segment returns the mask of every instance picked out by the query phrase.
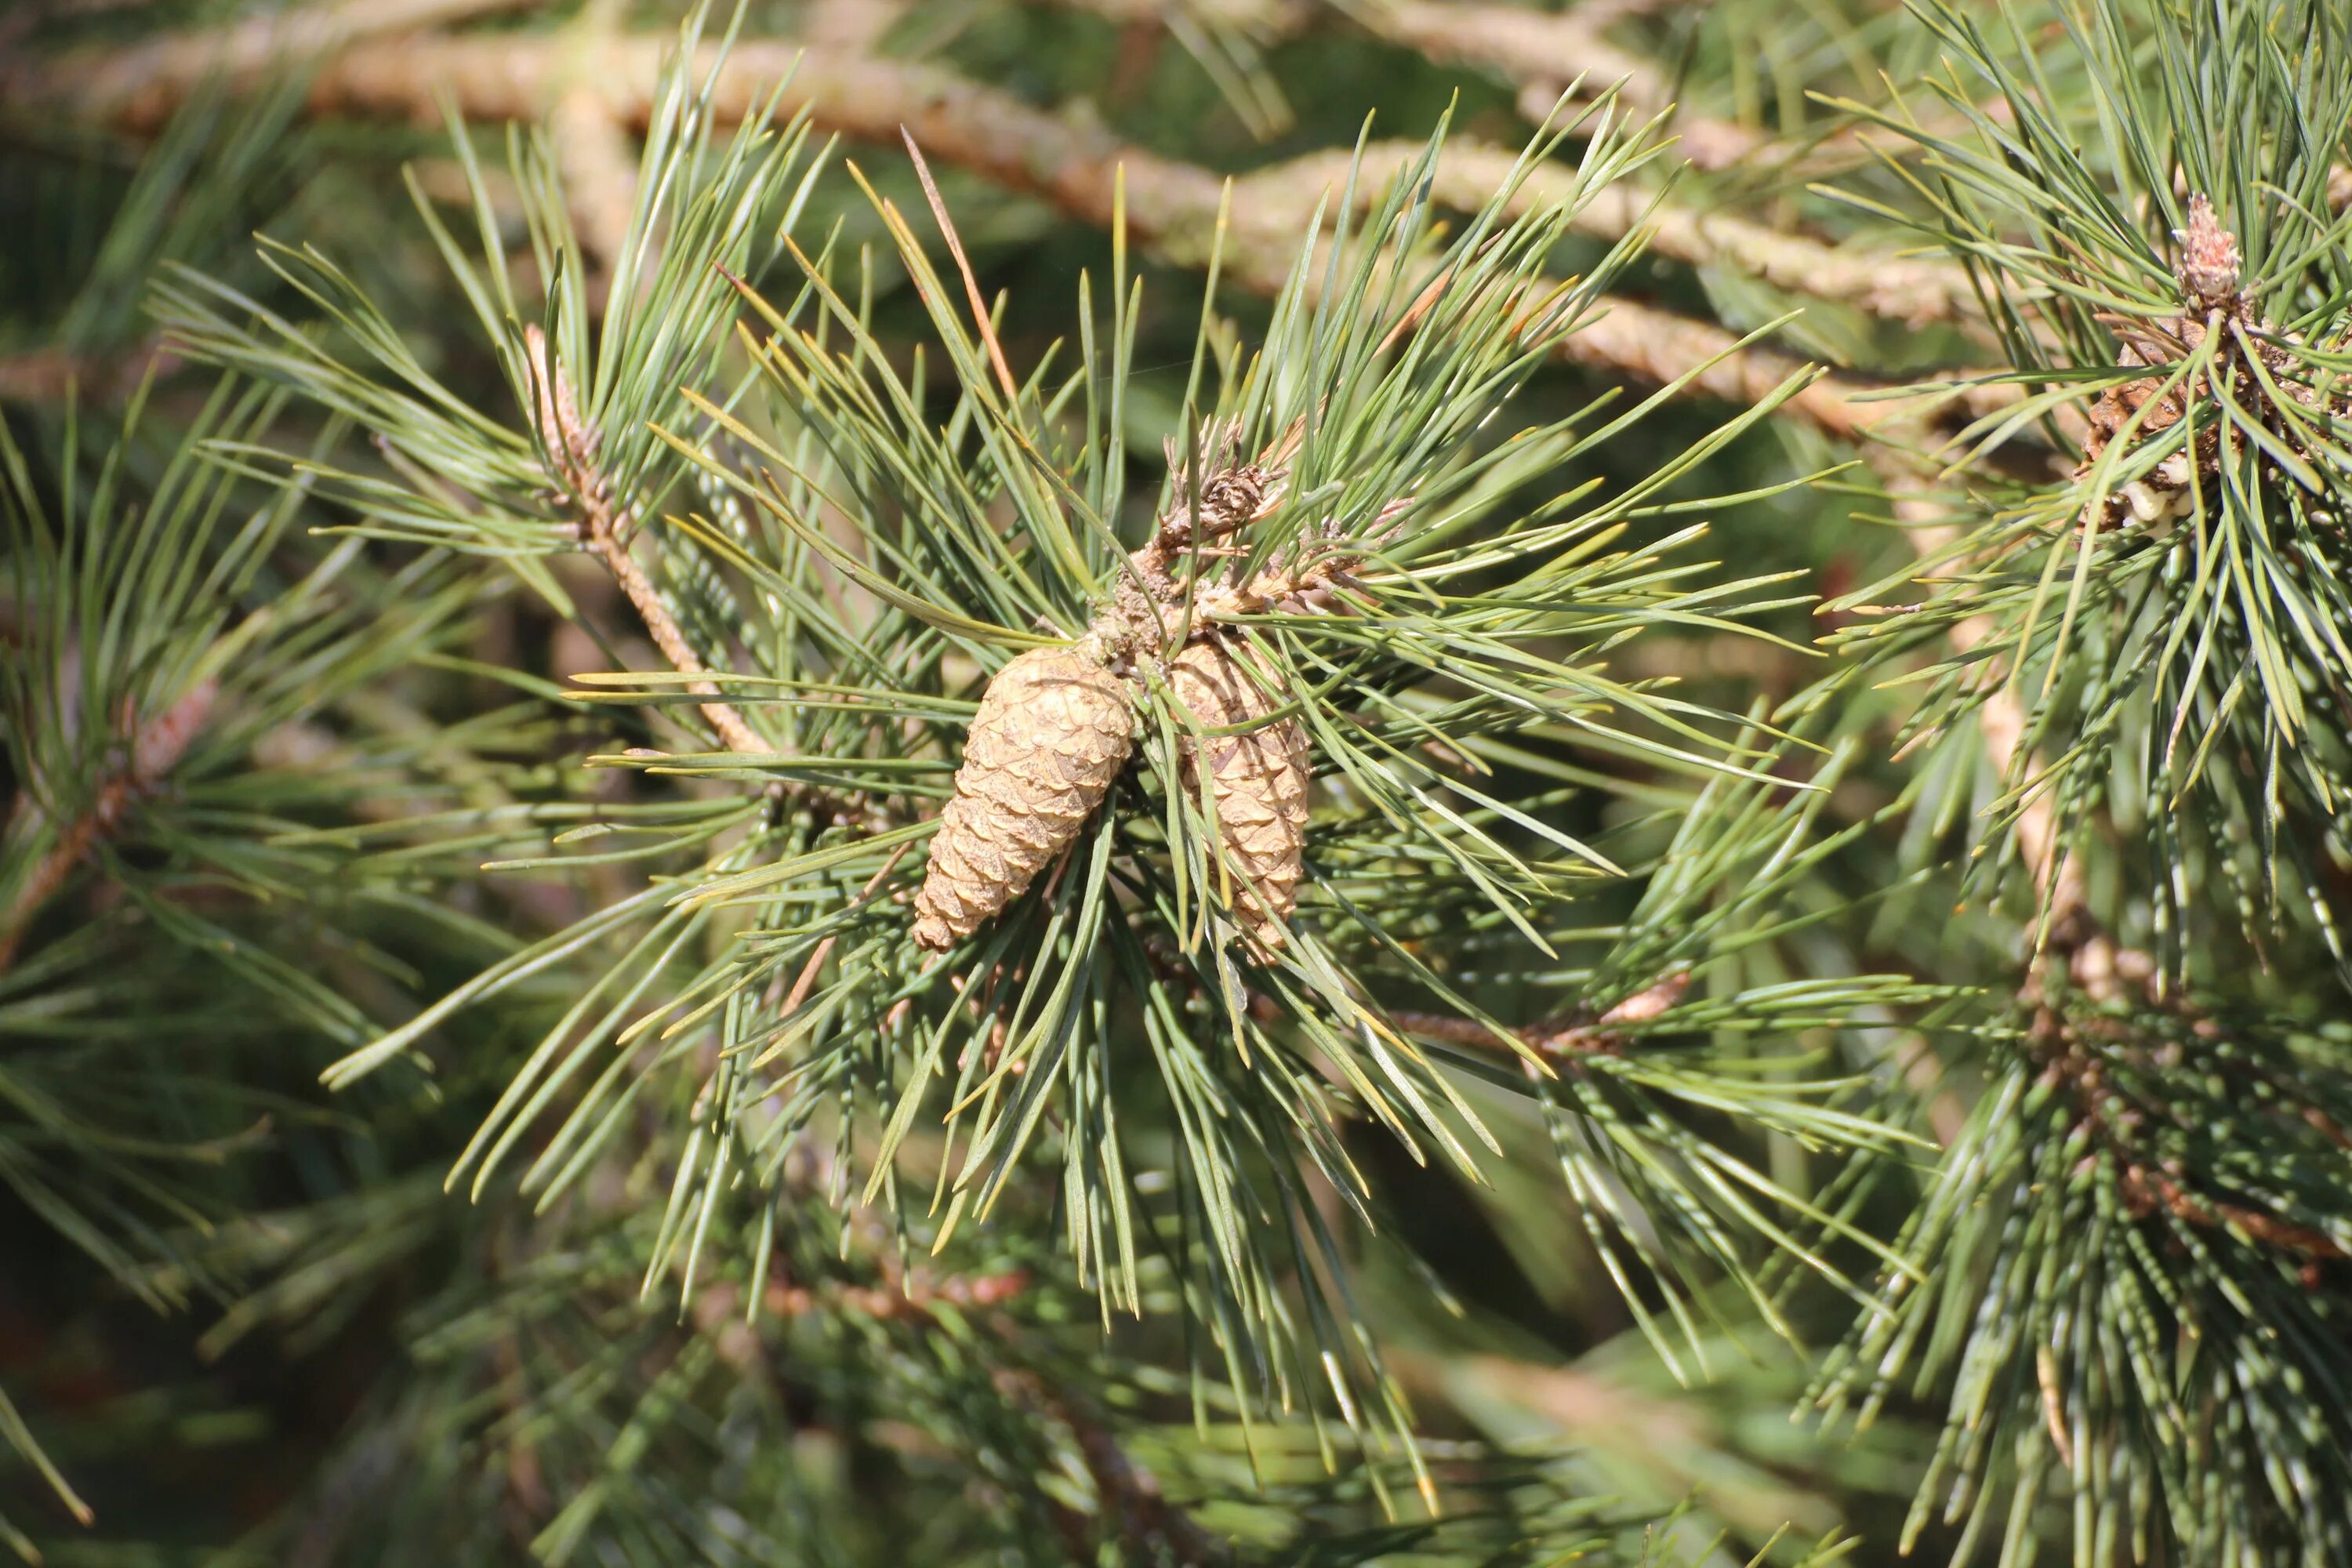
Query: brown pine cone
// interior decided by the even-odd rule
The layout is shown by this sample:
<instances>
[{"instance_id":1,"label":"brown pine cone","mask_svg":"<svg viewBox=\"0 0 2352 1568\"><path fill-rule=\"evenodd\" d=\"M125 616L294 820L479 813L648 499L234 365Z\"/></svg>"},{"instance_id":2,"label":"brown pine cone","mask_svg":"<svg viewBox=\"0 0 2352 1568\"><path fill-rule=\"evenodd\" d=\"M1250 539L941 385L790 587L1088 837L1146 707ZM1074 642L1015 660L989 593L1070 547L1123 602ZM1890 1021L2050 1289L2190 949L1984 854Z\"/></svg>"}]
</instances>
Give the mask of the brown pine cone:
<instances>
[{"instance_id":1,"label":"brown pine cone","mask_svg":"<svg viewBox=\"0 0 2352 1568\"><path fill-rule=\"evenodd\" d=\"M1225 862L1234 880L1234 906L1255 942L1267 950L1280 947L1300 879L1311 768L1308 731L1294 718L1230 735L1179 736L1184 789L1199 798L1201 756L1206 753ZM1214 637L1188 645L1169 665L1173 692L1202 729L1217 730L1263 720L1282 704L1251 679L1243 664L1244 656Z\"/></svg>"},{"instance_id":2,"label":"brown pine cone","mask_svg":"<svg viewBox=\"0 0 2352 1568\"><path fill-rule=\"evenodd\" d=\"M1133 713L1126 684L1097 663L1068 648L1034 649L1013 659L992 679L970 729L965 756L931 847L926 878L917 898L913 940L923 948L942 952L971 934L1029 886L1040 870L1069 846L1101 801L1132 750Z\"/></svg>"}]
</instances>

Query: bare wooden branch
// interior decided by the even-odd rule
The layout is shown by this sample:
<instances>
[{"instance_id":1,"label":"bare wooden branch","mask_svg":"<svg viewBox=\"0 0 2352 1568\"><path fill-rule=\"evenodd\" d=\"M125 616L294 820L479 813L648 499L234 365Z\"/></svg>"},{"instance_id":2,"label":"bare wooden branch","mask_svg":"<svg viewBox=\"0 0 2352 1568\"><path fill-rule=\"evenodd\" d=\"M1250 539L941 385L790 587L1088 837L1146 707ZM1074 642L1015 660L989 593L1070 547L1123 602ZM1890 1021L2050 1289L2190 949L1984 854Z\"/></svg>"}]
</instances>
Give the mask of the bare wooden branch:
<instances>
[{"instance_id":1,"label":"bare wooden branch","mask_svg":"<svg viewBox=\"0 0 2352 1568\"><path fill-rule=\"evenodd\" d=\"M1179 265L1204 266L1215 238L1223 180L1213 172L1125 144L1103 128L1062 118L936 68L769 41L740 41L724 58L707 48L698 68L713 73L713 113L735 121L755 110L788 73L782 111L807 110L818 127L877 142L910 133L930 156L1047 200L1072 216L1104 226L1111 221L1117 173L1125 170L1129 234ZM648 114L668 39L632 35L565 47L547 38L429 36L405 41L399 48L348 51L319 65L309 97L315 112L436 121L444 91L473 120L535 120L550 112L574 81L593 84L615 117L640 125ZM1569 361L1635 379L1669 383L1696 371L1691 394L1741 404L1758 402L1803 366L1790 356L1747 347L1720 328L1613 297L1560 347ZM159 57L142 79L58 60L39 70L0 68L0 92L131 130L151 130L203 79L194 52ZM1224 274L1239 286L1271 293L1286 279L1312 197L1233 209ZM1866 387L1822 375L1796 394L1791 407L1841 439L1918 417L1921 402L1872 401ZM1694 250L1706 241L1696 231L1685 237Z\"/></svg>"},{"instance_id":2,"label":"bare wooden branch","mask_svg":"<svg viewBox=\"0 0 2352 1568\"><path fill-rule=\"evenodd\" d=\"M268 13L215 28L164 33L132 46L95 47L55 61L24 58L0 65L0 100L20 106L54 96L26 91L26 81L57 70L68 76L97 102L110 106L104 118L157 125L196 88L215 77L248 88L257 78L297 62L393 35L418 32L532 3L529 0L331 0L289 12Z\"/></svg>"},{"instance_id":3,"label":"bare wooden branch","mask_svg":"<svg viewBox=\"0 0 2352 1568\"><path fill-rule=\"evenodd\" d=\"M638 164L637 151L624 124L612 114L600 91L583 81L561 94L551 114L555 152L562 177L566 203L577 236L598 270L597 283L609 289L635 217Z\"/></svg>"},{"instance_id":4,"label":"bare wooden branch","mask_svg":"<svg viewBox=\"0 0 2352 1568\"><path fill-rule=\"evenodd\" d=\"M1032 1282L1026 1271L931 1279L923 1275L893 1279L880 1288L837 1284L819 1290L777 1279L769 1282L760 1304L763 1311L788 1320L820 1310L872 1320L932 1321L942 1306L970 1311L999 1306L1026 1292Z\"/></svg>"},{"instance_id":5,"label":"bare wooden branch","mask_svg":"<svg viewBox=\"0 0 2352 1568\"><path fill-rule=\"evenodd\" d=\"M1648 250L1693 265L1734 267L1789 292L1843 301L1905 324L1968 320L1980 311L1967 272L1948 261L1829 245L1811 237L1778 230L1737 216L1710 213L1669 201L1661 203L1638 187L1618 183L1592 193L1574 216L1578 231L1608 241L1645 227ZM1307 211L1323 191L1343 188L1351 152L1341 149L1310 154L1243 176L1236 183L1236 210ZM1433 198L1462 210L1475 210L1513 178L1518 154L1491 144L1457 140L1445 147L1434 174ZM1420 154L1420 144L1391 142L1366 148L1360 188L1367 201ZM1576 176L1566 167L1545 164L1526 172L1513 206L1519 212L1566 195Z\"/></svg>"}]
</instances>

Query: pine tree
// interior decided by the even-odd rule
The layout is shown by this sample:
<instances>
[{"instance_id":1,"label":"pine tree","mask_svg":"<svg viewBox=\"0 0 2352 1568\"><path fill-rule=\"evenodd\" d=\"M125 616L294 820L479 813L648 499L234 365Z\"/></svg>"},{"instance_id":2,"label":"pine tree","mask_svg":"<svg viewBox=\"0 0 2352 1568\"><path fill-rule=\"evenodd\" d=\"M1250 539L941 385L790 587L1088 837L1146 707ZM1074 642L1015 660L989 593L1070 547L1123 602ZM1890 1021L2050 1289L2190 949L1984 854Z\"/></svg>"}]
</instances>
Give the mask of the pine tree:
<instances>
[{"instance_id":1,"label":"pine tree","mask_svg":"<svg viewBox=\"0 0 2352 1568\"><path fill-rule=\"evenodd\" d=\"M1453 0L827 0L740 7L425 0L148 8L33 2L0 18L0 453L9 811L0 858L0 1542L31 1563L1390 1563L2332 1564L2352 1560L2352 1039L2343 1021L2346 773L2352 44L2331 0L1847 0L1809 8Z\"/></svg>"}]
</instances>

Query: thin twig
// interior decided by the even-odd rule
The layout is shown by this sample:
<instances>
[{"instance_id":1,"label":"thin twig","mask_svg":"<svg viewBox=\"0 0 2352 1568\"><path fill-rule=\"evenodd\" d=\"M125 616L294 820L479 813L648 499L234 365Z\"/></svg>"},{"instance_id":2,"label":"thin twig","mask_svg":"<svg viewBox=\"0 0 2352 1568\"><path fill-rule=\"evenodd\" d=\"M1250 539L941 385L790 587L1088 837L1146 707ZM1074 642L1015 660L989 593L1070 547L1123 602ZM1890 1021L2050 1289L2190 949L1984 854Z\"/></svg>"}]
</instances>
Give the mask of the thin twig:
<instances>
[{"instance_id":1,"label":"thin twig","mask_svg":"<svg viewBox=\"0 0 2352 1568\"><path fill-rule=\"evenodd\" d=\"M115 834L132 803L160 785L185 753L217 699L217 681L207 678L136 733L122 766L101 780L88 810L66 826L55 844L35 866L0 916L0 974L10 970L35 916L68 882L75 869L98 844ZM20 795L11 837L38 832L40 810L29 794Z\"/></svg>"},{"instance_id":2,"label":"thin twig","mask_svg":"<svg viewBox=\"0 0 2352 1568\"><path fill-rule=\"evenodd\" d=\"M638 279L616 278L635 220L639 158L627 128L613 114L604 94L585 72L596 63L594 45L614 36L619 9L616 0L590 0L565 33L578 61L572 80L561 91L550 115L552 140L574 228L595 268L589 292L594 300L606 299L616 283L625 289L635 289Z\"/></svg>"},{"instance_id":3,"label":"thin twig","mask_svg":"<svg viewBox=\"0 0 2352 1568\"><path fill-rule=\"evenodd\" d=\"M624 125L612 115L601 94L592 84L581 83L562 94L552 110L551 128L568 205L578 237L599 270L598 285L609 289L635 218L638 165L636 151Z\"/></svg>"},{"instance_id":4,"label":"thin twig","mask_svg":"<svg viewBox=\"0 0 2352 1568\"><path fill-rule=\"evenodd\" d=\"M966 1310L996 1307L1027 1291L1032 1280L1025 1269L1003 1273L950 1277L936 1281L915 1276L876 1288L839 1284L818 1290L777 1280L767 1285L760 1306L778 1318L793 1318L822 1310L881 1321L935 1321L940 1308L946 1306Z\"/></svg>"},{"instance_id":5,"label":"thin twig","mask_svg":"<svg viewBox=\"0 0 2352 1568\"><path fill-rule=\"evenodd\" d=\"M1125 24L1171 24L1180 14L1246 36L1262 47L1301 33L1322 19L1341 14L1366 32L1438 64L1480 69L1518 88L1517 109L1528 121L1540 123L1557 116L1563 95L1571 90L1587 101L1613 87L1620 101L1641 116L1667 116L1680 153L1700 170L1811 174L1870 160L1879 147L1897 152L1909 144L1871 125L1838 124L1779 133L1683 107L1681 83L1654 59L1610 40L1607 30L1632 16L1665 8L1669 0L1580 0L1559 12L1484 0L1057 0Z\"/></svg>"},{"instance_id":6,"label":"thin twig","mask_svg":"<svg viewBox=\"0 0 2352 1568\"><path fill-rule=\"evenodd\" d=\"M2037 966L2019 995L2032 1013L2027 1035L2048 1082L2063 1087L2073 1098L2081 1123L2094 1132L2115 1165L2118 1191L2134 1217L2147 1218L2160 1212L2198 1229L2234 1229L2258 1244L2288 1253L2310 1264L2352 1257L2342 1244L2325 1231L2248 1205L2191 1192L2179 1180L2175 1168L2148 1155L2138 1134L2145 1117L2161 1114L2156 1108L2137 1106L2118 1112L2118 1095L2108 1080L2108 1055L2122 1048L2142 1053L2149 1045L2123 1016L2071 1013L2053 1004L2051 982L2059 964ZM2185 998L2158 992L2158 967L2149 954L2121 945L2084 917L2062 955L2066 985L2105 1008L2156 1008L2186 1021L2194 1037L2216 1038L2221 1027ZM2325 1135L2336 1136L2322 1116L2315 1124Z\"/></svg>"},{"instance_id":7,"label":"thin twig","mask_svg":"<svg viewBox=\"0 0 2352 1568\"><path fill-rule=\"evenodd\" d=\"M77 393L109 403L126 399L151 375L160 379L180 365L180 356L163 346L159 339L151 338L138 343L102 353L79 353L58 348L35 349L0 355L0 403L56 404Z\"/></svg>"},{"instance_id":8,"label":"thin twig","mask_svg":"<svg viewBox=\"0 0 2352 1568\"><path fill-rule=\"evenodd\" d=\"M538 418L544 445L579 505L582 542L608 569L664 657L678 673L699 678L710 674L629 546L630 513L614 496L597 461L598 434L580 417L567 375L552 362L543 333L534 325L526 328L526 342L538 390ZM730 751L754 754L772 753L777 749L749 725L730 704L711 701L698 706ZM696 695L716 695L720 689L709 679L697 679L688 688Z\"/></svg>"},{"instance_id":9,"label":"thin twig","mask_svg":"<svg viewBox=\"0 0 2352 1568\"><path fill-rule=\"evenodd\" d=\"M214 28L163 33L132 45L96 47L48 60L19 59L0 69L0 101L26 106L36 99L23 90L26 79L54 70L64 70L98 100L131 120L157 127L177 106L215 77L245 87L291 64L396 34L418 32L533 3L530 0L333 0L290 11L270 12Z\"/></svg>"},{"instance_id":10,"label":"thin twig","mask_svg":"<svg viewBox=\"0 0 2352 1568\"><path fill-rule=\"evenodd\" d=\"M1734 267L1789 292L1850 303L1884 318L1911 325L1979 318L1982 308L1968 273L1948 260L1836 246L1739 217L1655 197L1636 186L1619 182L1586 192L1571 220L1579 233L1611 241L1641 228L1648 250L1690 265ZM1509 210L1516 214L1570 195L1577 181L1575 170L1548 163L1523 169L1517 152L1460 138L1446 144L1431 178L1432 199L1470 212L1517 180ZM1343 189L1355 153L1349 148L1314 152L1237 178L1235 206L1243 211L1306 212L1324 191ZM1358 184L1360 201L1369 205L1421 154L1421 144L1389 141L1364 148Z\"/></svg>"},{"instance_id":11,"label":"thin twig","mask_svg":"<svg viewBox=\"0 0 2352 1568\"><path fill-rule=\"evenodd\" d=\"M812 42L834 47L870 49L877 46L908 9L911 0L812 0L801 26Z\"/></svg>"},{"instance_id":12,"label":"thin twig","mask_svg":"<svg viewBox=\"0 0 2352 1568\"><path fill-rule=\"evenodd\" d=\"M803 966L777 1011L778 1018L788 1018L806 1001L817 975L837 945L838 934L836 931L821 940ZM902 844L889 855L859 893L856 902L862 902L872 896L913 847L909 844Z\"/></svg>"},{"instance_id":13,"label":"thin twig","mask_svg":"<svg viewBox=\"0 0 2352 1568\"><path fill-rule=\"evenodd\" d=\"M1597 1055L1619 1055L1626 1047L1623 1026L1654 1019L1670 1010L1687 990L1693 976L1678 970L1593 1017L1574 1016L1511 1031L1515 1039L1546 1060ZM1406 1033L1455 1046L1491 1052L1507 1046L1489 1026L1467 1017L1423 1012L1393 1012L1387 1016L1391 1023Z\"/></svg>"}]
</instances>

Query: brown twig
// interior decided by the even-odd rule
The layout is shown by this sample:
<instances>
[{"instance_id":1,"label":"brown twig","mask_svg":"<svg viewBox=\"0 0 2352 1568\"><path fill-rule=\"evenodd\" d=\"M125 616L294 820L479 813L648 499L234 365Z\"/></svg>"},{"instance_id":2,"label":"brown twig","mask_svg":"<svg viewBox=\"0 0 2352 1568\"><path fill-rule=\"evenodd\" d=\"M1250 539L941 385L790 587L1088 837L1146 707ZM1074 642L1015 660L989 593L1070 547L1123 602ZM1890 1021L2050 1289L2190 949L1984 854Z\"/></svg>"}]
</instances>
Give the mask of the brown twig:
<instances>
[{"instance_id":1,"label":"brown twig","mask_svg":"<svg viewBox=\"0 0 2352 1568\"><path fill-rule=\"evenodd\" d=\"M1833 246L1738 216L1706 212L1685 204L1655 201L1651 194L1621 182L1590 192L1572 217L1579 233L1611 241L1640 228L1647 231L1647 249L1693 266L1732 266L1789 292L1843 301L1906 325L1980 316L1980 303L1966 271L1949 261ZM1575 171L1548 163L1520 171L1517 153L1486 143L1459 139L1446 145L1433 174L1433 200L1472 212L1519 177L1510 210L1518 213L1567 195L1576 184ZM1236 209L1307 212L1322 192L1344 188L1353 152L1337 149L1306 154L1237 179ZM1358 194L1367 205L1421 153L1419 143L1374 142L1363 152Z\"/></svg>"},{"instance_id":2,"label":"brown twig","mask_svg":"<svg viewBox=\"0 0 2352 1568\"><path fill-rule=\"evenodd\" d=\"M1622 1026L1654 1020L1670 1010L1686 992L1693 977L1687 971L1675 971L1594 1016L1572 1011L1552 1020L1500 1034L1487 1024L1458 1015L1414 1010L1388 1011L1381 1015L1389 1025L1403 1033L1478 1052L1516 1054L1513 1040L1546 1061L1622 1053L1626 1044ZM1143 943L1147 960L1161 976L1184 984L1200 984L1200 976L1182 954L1162 938L1147 933ZM1255 1018L1268 1022L1281 1015L1281 1005L1271 996L1252 990L1244 994L1244 1005Z\"/></svg>"},{"instance_id":3,"label":"brown twig","mask_svg":"<svg viewBox=\"0 0 2352 1568\"><path fill-rule=\"evenodd\" d=\"M2352 1253L2328 1233L2248 1205L2190 1192L2167 1165L2147 1157L2135 1133L2149 1111L2119 1100L2108 1081L2108 1053L2151 1048L2121 1016L2072 1013L2053 1000L2053 964L2036 969L2019 995L2032 1013L2027 1035L2048 1081L2070 1092L2082 1122L2093 1131L2116 1167L2117 1188L2129 1212L2142 1220L2160 1213L2199 1229L2233 1228L2257 1243L2294 1255L2308 1263L2343 1259ZM2092 927L2073 938L2063 953L2063 984L2103 1007L2160 1009L2188 1022L2192 1037L2217 1038L2222 1027L2183 999L2159 993L2155 960ZM2335 1136L2323 1115L2312 1124L2325 1135Z\"/></svg>"},{"instance_id":4,"label":"brown twig","mask_svg":"<svg viewBox=\"0 0 2352 1568\"><path fill-rule=\"evenodd\" d=\"M180 357L152 338L126 349L103 354L83 353L51 347L0 355L0 403L55 404L76 393L112 403L128 397L151 375L161 379L179 365Z\"/></svg>"},{"instance_id":5,"label":"brown twig","mask_svg":"<svg viewBox=\"0 0 2352 1568\"><path fill-rule=\"evenodd\" d=\"M1297 34L1340 11L1370 34L1438 63L1482 70L1518 88L1517 112L1532 122L1551 120L1570 88L1588 101L1613 86L1621 103L1642 117L1666 116L1679 153L1699 170L1811 174L1870 160L1879 148L1896 153L1912 144L1874 126L1832 123L1818 131L1773 132L1682 107L1676 79L1654 60L1610 40L1608 30L1632 17L1664 8L1668 0L1580 0L1561 12L1481 0L1356 0L1342 6L1334 0L1057 0L1127 25L1168 24L1177 13L1243 34L1263 46ZM1988 112L2006 114L1998 102Z\"/></svg>"},{"instance_id":6,"label":"brown twig","mask_svg":"<svg viewBox=\"0 0 2352 1568\"><path fill-rule=\"evenodd\" d=\"M2203 1229L2235 1228L2260 1244L2311 1259L2337 1260L2348 1256L2344 1247L2318 1228L2284 1220L2242 1205L2200 1198L2186 1191L2171 1176L2142 1161L2126 1162L2118 1179L2125 1199L2143 1215L2160 1207L2183 1223Z\"/></svg>"},{"instance_id":7,"label":"brown twig","mask_svg":"<svg viewBox=\"0 0 2352 1568\"><path fill-rule=\"evenodd\" d=\"M567 375L552 361L543 333L534 324L524 331L538 395L537 418L549 456L579 504L582 543L606 566L664 657L678 673L699 678L710 674L628 545L633 519L625 505L615 499L596 460L600 436L580 417ZM708 701L699 708L730 751L757 754L772 753L777 749L751 728L730 704ZM689 690L698 695L717 695L716 683L699 679L690 682Z\"/></svg>"},{"instance_id":8,"label":"brown twig","mask_svg":"<svg viewBox=\"0 0 2352 1568\"><path fill-rule=\"evenodd\" d=\"M1375 37L1420 54L1433 62L1486 70L1524 87L1529 118L1542 120L1572 82L1589 96L1613 86L1626 105L1647 116L1670 110L1676 96L1674 80L1657 63L1613 43L1602 35L1613 16L1591 19L1582 5L1563 13L1542 12L1484 0L1373 0L1339 5L1329 0L1066 0L1071 3L1124 23L1167 22L1181 8L1203 21L1246 34L1262 43L1298 34L1320 21L1339 14ZM1695 114L1676 114L1675 122L1695 163L1716 168L1752 156L1769 141L1764 133L1733 122Z\"/></svg>"},{"instance_id":9,"label":"brown twig","mask_svg":"<svg viewBox=\"0 0 2352 1568\"><path fill-rule=\"evenodd\" d=\"M870 49L878 45L908 7L911 0L812 0L802 26L810 41L833 47Z\"/></svg>"},{"instance_id":10,"label":"brown twig","mask_svg":"<svg viewBox=\"0 0 2352 1568\"><path fill-rule=\"evenodd\" d=\"M580 61L570 82L560 89L550 115L551 137L574 229L592 262L591 298L600 307L614 286L634 289L638 279L617 277L635 225L639 163L636 146L595 83L583 73L595 62L595 44L613 36L619 8L615 0L590 0L564 34Z\"/></svg>"},{"instance_id":11,"label":"brown twig","mask_svg":"<svg viewBox=\"0 0 2352 1568\"><path fill-rule=\"evenodd\" d=\"M839 932L835 931L820 941L782 1000L777 1015L780 1019L789 1017L806 1001L817 975L836 947ZM912 845L900 845L885 860L858 895L858 902L870 899L911 848Z\"/></svg>"},{"instance_id":12,"label":"brown twig","mask_svg":"<svg viewBox=\"0 0 2352 1568\"><path fill-rule=\"evenodd\" d=\"M98 844L114 835L133 802L158 787L181 760L211 710L217 696L217 681L207 678L131 736L130 752L121 768L102 779L87 811L63 828L55 844L34 866L0 916L0 974L11 968L33 920L42 907L64 887L78 866ZM25 837L39 832L41 812L28 793L19 795L10 837Z\"/></svg>"},{"instance_id":13,"label":"brown twig","mask_svg":"<svg viewBox=\"0 0 2352 1568\"><path fill-rule=\"evenodd\" d=\"M1386 0L1356 12L1369 31L1435 59L1490 70L1523 86L1522 113L1538 121L1549 116L1558 98L1581 77L1580 90L1587 97L1613 85L1628 108L1643 114L1663 114L1675 107L1675 83L1656 63L1610 42L1572 10L1562 13L1541 13L1493 4L1438 4L1432 0ZM1676 113L1672 122L1684 155L1701 169L1720 169L1754 158L1771 141L1766 134L1734 121L1692 113Z\"/></svg>"},{"instance_id":14,"label":"brown twig","mask_svg":"<svg viewBox=\"0 0 2352 1568\"><path fill-rule=\"evenodd\" d=\"M551 132L566 198L577 236L599 270L598 284L609 290L635 218L638 166L635 150L624 125L614 117L599 90L585 81L562 93L551 111Z\"/></svg>"},{"instance_id":15,"label":"brown twig","mask_svg":"<svg viewBox=\"0 0 2352 1568\"><path fill-rule=\"evenodd\" d=\"M111 113L151 129L160 126L177 106L215 76L246 87L285 66L394 34L418 32L527 4L532 0L334 0L289 12L267 13L215 28L166 33L134 45L94 47L47 61L17 60L0 68L0 100L23 108L47 96L25 91L26 81L50 69L63 69L97 100L112 106Z\"/></svg>"},{"instance_id":16,"label":"brown twig","mask_svg":"<svg viewBox=\"0 0 2352 1568\"><path fill-rule=\"evenodd\" d=\"M1622 1026L1654 1019L1671 1009L1688 989L1692 977L1687 972L1675 972L1593 1017L1574 1015L1511 1032L1524 1047L1547 1060L1597 1055L1619 1055L1626 1047ZM1388 1020L1403 1032L1467 1048L1494 1051L1507 1047L1491 1027L1475 1020L1450 1015L1407 1011L1390 1013Z\"/></svg>"}]
</instances>

